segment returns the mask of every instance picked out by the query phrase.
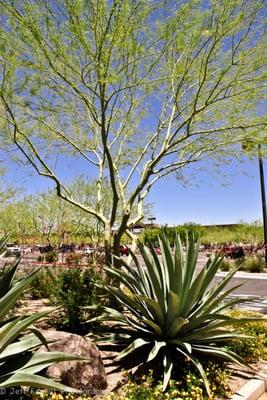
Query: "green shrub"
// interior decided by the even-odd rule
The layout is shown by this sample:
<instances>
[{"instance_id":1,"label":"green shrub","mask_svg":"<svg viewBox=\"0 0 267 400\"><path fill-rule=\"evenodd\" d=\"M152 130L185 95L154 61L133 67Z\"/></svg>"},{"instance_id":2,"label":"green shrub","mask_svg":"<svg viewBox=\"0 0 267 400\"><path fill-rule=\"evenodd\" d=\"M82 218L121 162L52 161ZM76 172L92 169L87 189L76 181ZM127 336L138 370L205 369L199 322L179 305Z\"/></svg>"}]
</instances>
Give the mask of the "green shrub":
<instances>
[{"instance_id":1,"label":"green shrub","mask_svg":"<svg viewBox=\"0 0 267 400\"><path fill-rule=\"evenodd\" d=\"M88 320L88 316L84 311L83 307L99 303L99 293L100 291L96 285L102 283L103 279L100 273L96 272L93 268L88 268L84 270L77 268L70 269L67 269L57 276L56 283L57 290L55 292L55 296L56 302L62 306L65 317L63 324L67 326L69 330L74 331L79 330L84 322Z\"/></svg>"},{"instance_id":2,"label":"green shrub","mask_svg":"<svg viewBox=\"0 0 267 400\"><path fill-rule=\"evenodd\" d=\"M245 223L235 224L231 226L219 226L213 225L202 227L202 235L201 239L202 243L206 244L215 243L222 244L231 242L234 243L241 243L239 242L247 243L251 243L255 245L262 241L262 223L255 222L251 224Z\"/></svg>"},{"instance_id":3,"label":"green shrub","mask_svg":"<svg viewBox=\"0 0 267 400\"><path fill-rule=\"evenodd\" d=\"M146 269L132 253L135 266L129 265L124 259L119 260L126 270L115 267L106 267L105 270L116 278L121 284L120 288L106 285L107 292L115 296L118 301L124 308L120 311L110 308L104 308L102 315L94 320L101 321L110 321L114 324L108 326L111 334L104 338L120 345L124 345L124 349L117 358L117 363L126 368L139 367L148 368L152 365L155 369L163 371L163 390L165 390L173 373L181 368L184 360L188 360L198 371L205 385L207 393L211 393L208 380L201 363L202 357L212 358L216 357L241 364L243 360L233 352L225 348L225 344L235 338L245 338L240 334L227 329L230 325L243 323L246 319L237 319L224 314L234 304L246 302L238 297L233 300L225 297L232 292L234 288L223 291L237 270L233 268L223 279L210 288L210 284L219 269L221 261L219 256L209 259L206 265L198 272L196 266L198 255L199 243L190 238L184 251L180 238L176 238L175 249L172 253L168 240L163 234L159 238L162 256L159 259L152 246L150 250L139 243L139 249L144 261ZM128 294L123 288L128 288Z\"/></svg>"},{"instance_id":4,"label":"green shrub","mask_svg":"<svg viewBox=\"0 0 267 400\"><path fill-rule=\"evenodd\" d=\"M198 238L201 236L203 229L201 226L192 222L188 222L182 225L174 227L162 226L161 228L151 229L147 229L142 233L141 237L141 241L146 245L153 243L154 247L159 245L158 237L162 234L166 236L169 241L171 246L174 246L176 236L179 235L182 241L185 242L188 235L190 239L191 238Z\"/></svg>"},{"instance_id":5,"label":"green shrub","mask_svg":"<svg viewBox=\"0 0 267 400\"><path fill-rule=\"evenodd\" d=\"M150 371L148 375L144 375L138 379L134 375L130 374L128 375L126 384L117 392L106 395L105 400L175 400L202 400L207 399L202 379L193 372L189 370L185 370L183 376L178 380L171 380L168 389L165 393L162 392L163 382L155 380L153 377L153 371ZM225 399L230 397L232 394L229 385L230 372L223 367L214 363L208 363L205 368L205 372L211 382L213 382L211 386L211 399L221 395Z\"/></svg>"},{"instance_id":6,"label":"green shrub","mask_svg":"<svg viewBox=\"0 0 267 400\"><path fill-rule=\"evenodd\" d=\"M7 392L6 399L8 395L8 388L27 386L49 388L56 388L59 390L70 390L75 391L47 378L38 375L39 372L50 365L54 362L77 359L77 357L71 356L58 352L48 352L44 353L34 351L44 343L44 339L40 333L33 326L35 322L49 313L48 311L36 313L28 316L15 318L10 316L10 312L25 290L27 290L38 271L35 271L21 280L14 282L14 278L19 262L18 260L13 266L5 271L0 278L0 330L1 334L0 349L0 393L4 387ZM2 249L5 245L8 238L0 239L0 254Z\"/></svg>"},{"instance_id":7,"label":"green shrub","mask_svg":"<svg viewBox=\"0 0 267 400\"><path fill-rule=\"evenodd\" d=\"M247 362L256 362L260 359L264 357L265 353L265 346L267 343L266 335L267 331L267 321L259 321L249 321L245 322L241 325L233 324L232 328L236 330L242 334L255 336L255 337L244 340L235 339L228 344L228 348L235 352L240 356ZM252 311L246 310L233 310L227 314L235 318L245 318L249 317L254 318L264 318L263 314Z\"/></svg>"},{"instance_id":8,"label":"green shrub","mask_svg":"<svg viewBox=\"0 0 267 400\"><path fill-rule=\"evenodd\" d=\"M248 272L256 273L261 272L264 270L265 266L264 258L262 256L258 255L254 255L252 256L246 257L243 264L242 264L240 269L241 269Z\"/></svg>"},{"instance_id":9,"label":"green shrub","mask_svg":"<svg viewBox=\"0 0 267 400\"><path fill-rule=\"evenodd\" d=\"M30 291L31 295L33 299L49 298L54 294L55 288L55 275L53 272L50 268L45 268L47 269L41 269L33 279Z\"/></svg>"},{"instance_id":10,"label":"green shrub","mask_svg":"<svg viewBox=\"0 0 267 400\"><path fill-rule=\"evenodd\" d=\"M23 397L24 398L20 398L17 400L92 400L92 396L84 396L80 394L76 394L64 392L58 393L54 391L40 390L39 390L32 393L28 393L26 392ZM13 400L15 399L11 399L9 400Z\"/></svg>"},{"instance_id":11,"label":"green shrub","mask_svg":"<svg viewBox=\"0 0 267 400\"><path fill-rule=\"evenodd\" d=\"M45 261L49 263L54 263L58 261L58 253L55 251L50 251L46 253L45 254Z\"/></svg>"},{"instance_id":12,"label":"green shrub","mask_svg":"<svg viewBox=\"0 0 267 400\"><path fill-rule=\"evenodd\" d=\"M239 270L243 270L244 264L246 259L245 255L244 257L236 258L238 259L233 260L233 265L239 268Z\"/></svg>"},{"instance_id":13,"label":"green shrub","mask_svg":"<svg viewBox=\"0 0 267 400\"><path fill-rule=\"evenodd\" d=\"M223 258L220 265L220 270L222 271L226 271L226 272L230 270L233 266L230 261L224 258Z\"/></svg>"},{"instance_id":14,"label":"green shrub","mask_svg":"<svg viewBox=\"0 0 267 400\"><path fill-rule=\"evenodd\" d=\"M76 268L80 266L81 262L82 262L83 256L84 255L76 253L74 252L70 252L72 253L67 253L66 258L65 256L65 261L68 266L71 267L71 266Z\"/></svg>"},{"instance_id":15,"label":"green shrub","mask_svg":"<svg viewBox=\"0 0 267 400\"><path fill-rule=\"evenodd\" d=\"M255 338L248 339L244 340L234 339L227 347L231 350L233 351L241 357L247 362L249 363L254 362L256 362L263 358L265 353L264 351L265 339L265 335L257 335L257 337Z\"/></svg>"}]
</instances>

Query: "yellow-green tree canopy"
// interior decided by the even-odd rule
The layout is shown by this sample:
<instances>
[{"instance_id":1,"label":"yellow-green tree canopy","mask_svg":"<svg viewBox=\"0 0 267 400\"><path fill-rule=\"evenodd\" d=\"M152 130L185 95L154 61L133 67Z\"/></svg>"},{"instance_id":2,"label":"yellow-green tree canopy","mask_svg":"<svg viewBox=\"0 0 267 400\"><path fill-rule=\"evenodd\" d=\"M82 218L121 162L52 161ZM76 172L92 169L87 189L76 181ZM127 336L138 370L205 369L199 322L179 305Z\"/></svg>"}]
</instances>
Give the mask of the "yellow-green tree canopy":
<instances>
[{"instance_id":1,"label":"yellow-green tree canopy","mask_svg":"<svg viewBox=\"0 0 267 400\"><path fill-rule=\"evenodd\" d=\"M26 161L38 174L52 179L55 183L58 195L97 218L105 226L107 243L109 242L111 229L118 217L118 210L123 210L114 239L118 246L121 235L143 217L143 201L154 184L166 175L179 172L187 166L209 156L223 157L229 147L255 136L266 139L266 124L262 111L266 86L264 25L266 21L266 11L263 0L191 0L187 1L117 0L0 0L1 21L0 36L0 79L1 129L9 140L18 148ZM74 194L65 189L60 167L67 156L74 166L77 161L97 182L95 205L83 204ZM107 182L110 189L111 205L108 211L104 210L102 200L103 186ZM138 215L132 216L133 205L138 206Z\"/></svg>"}]
</instances>

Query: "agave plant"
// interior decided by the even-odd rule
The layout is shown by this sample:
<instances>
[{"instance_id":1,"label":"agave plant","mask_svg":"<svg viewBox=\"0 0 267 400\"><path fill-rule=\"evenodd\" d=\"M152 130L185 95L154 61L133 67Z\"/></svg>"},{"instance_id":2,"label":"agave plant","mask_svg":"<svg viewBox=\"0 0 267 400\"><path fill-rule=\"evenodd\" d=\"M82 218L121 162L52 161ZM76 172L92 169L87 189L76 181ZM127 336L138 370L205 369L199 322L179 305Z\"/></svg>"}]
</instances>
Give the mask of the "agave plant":
<instances>
[{"instance_id":1,"label":"agave plant","mask_svg":"<svg viewBox=\"0 0 267 400\"><path fill-rule=\"evenodd\" d=\"M235 363L244 364L242 359L238 355L224 347L227 342L235 338L244 338L246 337L226 329L228 325L245 321L235 319L225 314L229 308L244 301L239 298L228 299L228 297L239 285L223 291L237 270L231 270L220 282L210 285L221 263L221 257L210 258L205 266L199 272L196 267L199 247L199 243L192 239L188 240L185 251L179 237L176 238L175 248L172 252L169 242L162 234L159 239L162 256L161 260L157 255L152 247L148 249L139 242L139 248L145 266L141 265L136 256L131 254L133 261L131 265L122 259L120 261L124 269L112 266L104 269L120 282L120 288L106 285L106 290L115 297L122 306L122 312L109 308L104 308L103 313L93 320L115 322L104 340L119 344L124 343L126 348L117 356L117 361L132 360L130 367L139 367L148 363L153 360L158 367L160 361L163 371L163 390L167 388L174 366L179 365L179 360L189 360L199 372L204 382L208 394L210 394L209 384L201 361L202 357L219 357Z\"/></svg>"},{"instance_id":2,"label":"agave plant","mask_svg":"<svg viewBox=\"0 0 267 400\"><path fill-rule=\"evenodd\" d=\"M32 325L38 320L48 314L48 311L36 313L30 316L14 318L8 316L10 311L22 294L30 285L38 270L14 284L14 277L19 261L19 260L3 272L0 278L0 388L4 388L20 386L29 386L41 388L49 388L76 392L76 390L44 377L37 375L41 370L49 366L54 362L72 360L77 360L78 357L58 352L35 352L41 345L46 343L44 338L38 330ZM9 237L5 237L0 240L0 254L4 254L3 249ZM26 329L29 333L25 335Z\"/></svg>"}]
</instances>

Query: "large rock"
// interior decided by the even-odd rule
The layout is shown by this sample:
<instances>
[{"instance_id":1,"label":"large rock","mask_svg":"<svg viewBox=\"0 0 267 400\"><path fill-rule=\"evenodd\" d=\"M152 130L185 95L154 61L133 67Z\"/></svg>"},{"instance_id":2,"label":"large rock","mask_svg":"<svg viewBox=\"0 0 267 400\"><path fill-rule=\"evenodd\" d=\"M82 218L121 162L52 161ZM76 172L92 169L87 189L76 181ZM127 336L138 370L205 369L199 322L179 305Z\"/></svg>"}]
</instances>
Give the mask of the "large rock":
<instances>
[{"instance_id":1,"label":"large rock","mask_svg":"<svg viewBox=\"0 0 267 400\"><path fill-rule=\"evenodd\" d=\"M88 338L66 332L50 331L43 331L42 333L48 341L55 340L55 342L49 344L48 346L51 351L59 351L84 357L88 360L81 361L69 361L56 363L49 367L46 373L48 377L58 380L67 385L77 389L85 391L89 394L93 394L107 387L107 381L103 363L98 349ZM40 351L47 351L43 345Z\"/></svg>"}]
</instances>

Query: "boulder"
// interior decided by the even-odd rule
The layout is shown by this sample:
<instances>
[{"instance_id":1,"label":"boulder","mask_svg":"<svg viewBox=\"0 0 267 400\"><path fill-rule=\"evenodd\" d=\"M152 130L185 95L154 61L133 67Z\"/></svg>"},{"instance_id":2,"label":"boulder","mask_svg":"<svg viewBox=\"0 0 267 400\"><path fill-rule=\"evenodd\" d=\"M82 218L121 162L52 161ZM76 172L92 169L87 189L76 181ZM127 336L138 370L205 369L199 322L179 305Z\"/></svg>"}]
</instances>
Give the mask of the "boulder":
<instances>
[{"instance_id":1,"label":"boulder","mask_svg":"<svg viewBox=\"0 0 267 400\"><path fill-rule=\"evenodd\" d=\"M83 391L89 394L93 394L107 387L107 380L104 367L99 350L89 338L65 332L51 331L42 331L43 335L48 341L53 340L54 342L49 344L48 346L51 351L59 351L84 357L88 360L78 361L69 361L56 363L47 368L46 375L53 379L59 380L64 384ZM39 351L48 351L43 345Z\"/></svg>"}]
</instances>

